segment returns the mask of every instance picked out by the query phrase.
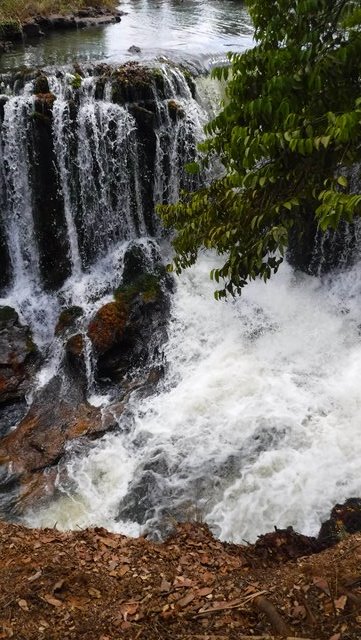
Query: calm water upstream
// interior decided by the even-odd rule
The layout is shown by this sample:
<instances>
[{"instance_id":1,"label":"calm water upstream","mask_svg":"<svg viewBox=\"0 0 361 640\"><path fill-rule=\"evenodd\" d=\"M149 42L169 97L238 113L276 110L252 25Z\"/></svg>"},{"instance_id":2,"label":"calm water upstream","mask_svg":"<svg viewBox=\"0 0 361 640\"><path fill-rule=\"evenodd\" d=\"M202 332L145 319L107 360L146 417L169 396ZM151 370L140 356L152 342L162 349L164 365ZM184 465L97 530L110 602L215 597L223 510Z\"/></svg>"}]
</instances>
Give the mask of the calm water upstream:
<instances>
[{"instance_id":1,"label":"calm water upstream","mask_svg":"<svg viewBox=\"0 0 361 640\"><path fill-rule=\"evenodd\" d=\"M214 58L217 60L225 55L228 50L240 50L248 47L252 42L252 27L246 9L239 0L124 0L119 6L126 14L120 23L104 27L96 27L77 31L57 32L33 44L19 45L10 53L0 58L0 71L14 70L24 65L32 67L37 66L61 65L70 63L99 60L105 60L112 63L132 59L147 60L165 56L176 61L193 60L207 64ZM129 53L128 49L134 45L142 49L140 54Z\"/></svg>"}]
</instances>

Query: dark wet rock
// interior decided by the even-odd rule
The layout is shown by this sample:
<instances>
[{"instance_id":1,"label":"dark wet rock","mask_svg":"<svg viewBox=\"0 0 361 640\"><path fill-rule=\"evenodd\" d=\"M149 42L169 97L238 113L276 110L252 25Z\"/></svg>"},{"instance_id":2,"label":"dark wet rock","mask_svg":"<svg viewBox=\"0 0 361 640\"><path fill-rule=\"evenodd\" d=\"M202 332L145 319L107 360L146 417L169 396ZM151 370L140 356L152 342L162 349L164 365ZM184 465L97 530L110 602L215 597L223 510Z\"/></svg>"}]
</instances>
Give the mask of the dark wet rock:
<instances>
[{"instance_id":1,"label":"dark wet rock","mask_svg":"<svg viewBox=\"0 0 361 640\"><path fill-rule=\"evenodd\" d=\"M38 38L44 35L44 33L41 29L40 25L34 20L29 20L23 24L22 27L23 34L28 38Z\"/></svg>"},{"instance_id":2,"label":"dark wet rock","mask_svg":"<svg viewBox=\"0 0 361 640\"><path fill-rule=\"evenodd\" d=\"M331 511L330 518L322 524L318 537L318 541L325 547L331 546L344 539L347 535L361 531L361 498L349 498L342 504L336 504Z\"/></svg>"},{"instance_id":3,"label":"dark wet rock","mask_svg":"<svg viewBox=\"0 0 361 640\"><path fill-rule=\"evenodd\" d=\"M7 103L9 99L7 96L3 95L1 96L0 97L0 123L2 123L4 119L5 110L5 106Z\"/></svg>"},{"instance_id":4,"label":"dark wet rock","mask_svg":"<svg viewBox=\"0 0 361 640\"><path fill-rule=\"evenodd\" d=\"M49 85L47 77L43 74L41 73L35 78L34 83L34 94L38 94L49 95L50 93ZM53 103L55 99L55 95L52 101Z\"/></svg>"},{"instance_id":5,"label":"dark wet rock","mask_svg":"<svg viewBox=\"0 0 361 640\"><path fill-rule=\"evenodd\" d=\"M85 339L83 335L78 333L68 339L65 346L65 352L63 364L64 368L69 380L74 379L74 384L82 389L84 400L86 399L87 381L85 346Z\"/></svg>"},{"instance_id":6,"label":"dark wet rock","mask_svg":"<svg viewBox=\"0 0 361 640\"><path fill-rule=\"evenodd\" d=\"M128 52L132 53L136 53L137 54L141 52L141 48L135 45L133 45L128 48Z\"/></svg>"},{"instance_id":7,"label":"dark wet rock","mask_svg":"<svg viewBox=\"0 0 361 640\"><path fill-rule=\"evenodd\" d=\"M166 478L152 470L144 470L140 479L133 482L129 488L127 495L122 501L120 505L118 519L123 520L131 519L139 524L143 524L147 520L154 518L156 515L160 497L165 498L165 492Z\"/></svg>"},{"instance_id":8,"label":"dark wet rock","mask_svg":"<svg viewBox=\"0 0 361 640\"><path fill-rule=\"evenodd\" d=\"M12 271L9 251L8 248L8 240L6 230L6 209L7 211L6 193L1 184L2 180L0 175L0 292L4 292L9 286L11 282L11 277ZM0 99L0 126L4 116L4 106L7 102Z\"/></svg>"},{"instance_id":9,"label":"dark wet rock","mask_svg":"<svg viewBox=\"0 0 361 640\"><path fill-rule=\"evenodd\" d=\"M359 232L358 223L349 223L342 221L337 230L330 230L323 232L317 228L317 222L312 211L305 211L290 234L287 255L287 260L293 267L311 275L321 276L337 269L344 269L353 265L358 258Z\"/></svg>"},{"instance_id":10,"label":"dark wet rock","mask_svg":"<svg viewBox=\"0 0 361 640\"><path fill-rule=\"evenodd\" d=\"M23 401L31 386L33 376L40 362L40 357L37 349L33 341L30 329L19 322L19 317L15 310L10 307L0 307L0 405L7 405Z\"/></svg>"},{"instance_id":11,"label":"dark wet rock","mask_svg":"<svg viewBox=\"0 0 361 640\"><path fill-rule=\"evenodd\" d=\"M123 261L122 286L128 286L133 284L139 276L148 273L152 271L155 263L160 261L160 257L155 245L148 244L148 251L146 251L142 245L136 242L131 242L126 250Z\"/></svg>"},{"instance_id":12,"label":"dark wet rock","mask_svg":"<svg viewBox=\"0 0 361 640\"><path fill-rule=\"evenodd\" d=\"M29 150L30 160L33 201L33 216L40 257L40 271L45 288L49 290L58 289L70 275L71 269L69 258L69 241L66 226L64 208L56 166L52 129L52 107L56 98L51 92L46 93L37 93L35 97L34 113L31 122L31 142ZM47 89L47 79L41 74L35 81L35 88Z\"/></svg>"},{"instance_id":13,"label":"dark wet rock","mask_svg":"<svg viewBox=\"0 0 361 640\"><path fill-rule=\"evenodd\" d=\"M61 312L58 321L55 328L55 332L54 332L56 336L61 335L68 331L74 331L77 325L77 321L82 317L84 312L82 308L78 306L73 306L65 308Z\"/></svg>"},{"instance_id":14,"label":"dark wet rock","mask_svg":"<svg viewBox=\"0 0 361 640\"><path fill-rule=\"evenodd\" d=\"M49 469L56 466L65 455L67 442L98 437L116 425L111 414L103 416L100 410L88 404L84 399L82 390L75 385L73 380L65 380L57 376L38 392L30 409L16 429L0 440L0 468L3 474L3 484L0 478L0 494L11 484L13 489L11 499L3 508L21 511L24 506L24 497L28 503L30 497L45 496Z\"/></svg>"},{"instance_id":15,"label":"dark wet rock","mask_svg":"<svg viewBox=\"0 0 361 640\"><path fill-rule=\"evenodd\" d=\"M139 104L134 104L129 106L129 111L134 117L137 127L136 131L138 142L138 146L139 164L142 168L142 177L141 186L144 217L149 235L154 236L156 232L154 217L154 174L157 143L157 139L155 130L156 124L156 120L154 111ZM147 101L147 107L151 106Z\"/></svg>"},{"instance_id":16,"label":"dark wet rock","mask_svg":"<svg viewBox=\"0 0 361 640\"><path fill-rule=\"evenodd\" d=\"M4 437L11 429L17 425L27 412L27 404L24 399L21 401L12 403L12 404L1 406L0 411L0 439Z\"/></svg>"}]
</instances>

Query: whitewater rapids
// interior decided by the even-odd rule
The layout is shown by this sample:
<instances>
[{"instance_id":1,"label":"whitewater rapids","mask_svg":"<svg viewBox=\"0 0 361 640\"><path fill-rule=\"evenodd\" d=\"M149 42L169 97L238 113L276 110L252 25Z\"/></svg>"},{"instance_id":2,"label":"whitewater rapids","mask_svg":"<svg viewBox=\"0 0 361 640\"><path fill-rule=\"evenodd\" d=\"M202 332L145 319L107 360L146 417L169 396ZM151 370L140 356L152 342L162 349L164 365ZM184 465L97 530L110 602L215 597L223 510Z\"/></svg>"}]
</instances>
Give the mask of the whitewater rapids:
<instances>
[{"instance_id":1,"label":"whitewater rapids","mask_svg":"<svg viewBox=\"0 0 361 640\"><path fill-rule=\"evenodd\" d=\"M285 263L270 283L252 282L237 301L217 302L213 299L214 285L208 275L215 258L205 254L194 268L186 272L178 279L173 301L169 340L165 350L166 375L156 394L143 399L133 395L127 414L120 419L119 432L106 435L85 454L73 452L67 464L68 482L59 485L60 496L48 508L27 514L27 523L33 526L56 526L62 529L99 525L134 536L149 531L162 533L166 523L176 519L204 520L221 539L236 542L253 541L262 533L289 525L306 534L315 534L335 502L361 493L360 461L361 443L359 436L361 405L359 382L361 375L360 305L361 273L359 266L324 280L296 273ZM106 405L107 397L94 397L91 402Z\"/></svg>"}]
</instances>

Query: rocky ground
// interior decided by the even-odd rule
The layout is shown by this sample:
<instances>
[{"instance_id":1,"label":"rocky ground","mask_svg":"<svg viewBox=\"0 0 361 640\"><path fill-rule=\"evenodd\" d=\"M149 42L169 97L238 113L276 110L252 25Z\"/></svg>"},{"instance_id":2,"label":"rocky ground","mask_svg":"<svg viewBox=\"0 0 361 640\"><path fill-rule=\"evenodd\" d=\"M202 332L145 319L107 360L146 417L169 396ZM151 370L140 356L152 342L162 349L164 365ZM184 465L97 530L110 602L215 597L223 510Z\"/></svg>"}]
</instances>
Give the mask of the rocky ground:
<instances>
[{"instance_id":1,"label":"rocky ground","mask_svg":"<svg viewBox=\"0 0 361 640\"><path fill-rule=\"evenodd\" d=\"M304 639L355 640L361 638L361 534L348 535L334 547L312 555L312 546L305 537L299 537L290 530L276 532L260 538L256 545L239 546L222 543L214 539L206 526L195 523L179 525L171 538L161 544L141 538L131 539L99 529L62 533L55 530L28 530L21 526L1 523L0 531L0 638L13 638L17 640L62 639L113 640L117 639L152 640L241 640L245 638L262 638L283 637Z\"/></svg>"}]
</instances>

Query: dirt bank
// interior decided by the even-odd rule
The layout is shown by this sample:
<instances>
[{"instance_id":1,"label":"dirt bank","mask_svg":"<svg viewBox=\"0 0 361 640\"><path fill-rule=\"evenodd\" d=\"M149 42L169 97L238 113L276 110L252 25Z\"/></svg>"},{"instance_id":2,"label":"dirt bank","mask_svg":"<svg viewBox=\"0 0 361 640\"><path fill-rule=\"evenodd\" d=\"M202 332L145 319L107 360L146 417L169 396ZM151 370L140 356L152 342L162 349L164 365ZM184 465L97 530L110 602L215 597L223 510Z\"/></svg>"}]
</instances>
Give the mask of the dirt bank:
<instances>
[{"instance_id":1,"label":"dirt bank","mask_svg":"<svg viewBox=\"0 0 361 640\"><path fill-rule=\"evenodd\" d=\"M29 530L19 526L0 523L0 638L62 640L84 639L91 640L192 640L241 640L245 637L261 638L280 637L338 640L355 640L361 637L361 628L361 534L350 535L334 547L320 553L288 560L289 556L312 552L303 536L299 541L291 531L270 533L255 545L245 547L225 544L215 540L205 526L197 524L182 524L168 541L158 545L143 538L131 539L99 529L63 533L53 530Z\"/></svg>"}]
</instances>

